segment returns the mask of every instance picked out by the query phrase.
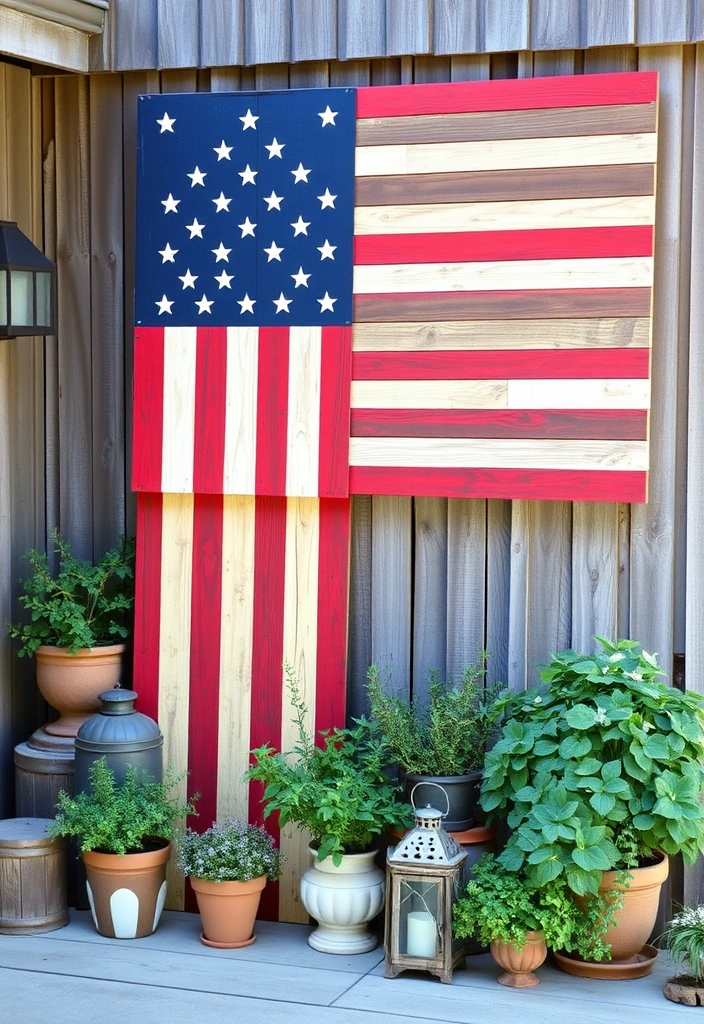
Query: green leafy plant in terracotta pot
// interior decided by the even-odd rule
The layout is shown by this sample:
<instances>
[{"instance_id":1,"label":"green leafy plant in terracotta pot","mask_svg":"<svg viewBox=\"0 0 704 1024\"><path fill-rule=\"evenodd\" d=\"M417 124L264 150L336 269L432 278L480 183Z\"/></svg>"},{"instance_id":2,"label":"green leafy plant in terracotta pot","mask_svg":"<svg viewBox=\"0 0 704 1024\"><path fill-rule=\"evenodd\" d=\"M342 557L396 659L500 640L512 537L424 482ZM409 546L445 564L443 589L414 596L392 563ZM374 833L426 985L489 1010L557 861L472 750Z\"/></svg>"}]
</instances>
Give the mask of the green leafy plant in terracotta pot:
<instances>
[{"instance_id":1,"label":"green leafy plant in terracotta pot","mask_svg":"<svg viewBox=\"0 0 704 1024\"><path fill-rule=\"evenodd\" d=\"M664 987L664 995L672 1001L694 1006L704 1005L704 904L690 908L684 908L669 922L665 931L660 939L667 947L671 960L687 972L668 979Z\"/></svg>"},{"instance_id":2,"label":"green leafy plant in terracotta pot","mask_svg":"<svg viewBox=\"0 0 704 1024\"><path fill-rule=\"evenodd\" d=\"M147 773L132 766L127 767L124 780L119 786L104 757L95 761L89 771L91 791L71 796L64 791L59 794L56 817L49 829L50 835L76 838L86 868L88 897L96 927L100 934L113 938L138 938L152 933L158 925L166 896L166 871L178 822L188 814L194 814L198 793L187 803L170 794L185 778L167 768L162 782L157 782Z\"/></svg>"},{"instance_id":3,"label":"green leafy plant in terracotta pot","mask_svg":"<svg viewBox=\"0 0 704 1024\"><path fill-rule=\"evenodd\" d=\"M309 944L320 951L347 955L372 950L378 941L368 928L368 923L382 909L384 894L384 873L374 865L376 840L391 828L411 825L411 807L398 802L399 788L382 771L389 758L386 746L373 725L361 718L352 729L336 728L319 734L320 746L306 728L307 709L292 670L286 665L287 683L300 739L292 752L279 753L267 745L251 752L254 762L245 778L264 783L265 817L278 810L280 826L293 823L310 833L313 864L301 878L301 898L306 909L320 924L309 937Z\"/></svg>"},{"instance_id":4,"label":"green leafy plant in terracotta pot","mask_svg":"<svg viewBox=\"0 0 704 1024\"><path fill-rule=\"evenodd\" d=\"M611 913L607 900L593 901L585 908L579 908L563 878L550 880L539 886L529 883L524 872L511 871L492 855L485 855L473 866L467 887L454 906L453 918L454 932L458 938L474 938L483 946L489 945L494 960L506 971L497 980L502 984L512 987L531 987L539 984L534 972L545 960L548 947L574 951L586 958L597 958L606 952L600 934Z\"/></svg>"},{"instance_id":5,"label":"green leafy plant in terracotta pot","mask_svg":"<svg viewBox=\"0 0 704 1024\"><path fill-rule=\"evenodd\" d=\"M10 636L20 641L19 656L35 655L37 684L44 699L61 713L59 719L45 726L46 732L56 736L73 737L87 717L100 709L99 694L119 684L122 661L134 599L134 540L122 537L119 544L105 553L95 564L73 556L68 543L53 529L51 536L58 559L58 571L52 571L46 554L32 549L24 555L31 568L31 574L25 581L18 601L29 614L26 621L9 625Z\"/></svg>"},{"instance_id":6,"label":"green leafy plant in terracotta pot","mask_svg":"<svg viewBox=\"0 0 704 1024\"><path fill-rule=\"evenodd\" d=\"M201 942L219 948L239 948L255 942L253 928L262 892L268 879L275 881L280 875L280 858L273 838L265 829L231 818L200 833L189 828L177 841L179 865L189 878L197 900L203 926Z\"/></svg>"},{"instance_id":7,"label":"green leafy plant in terracotta pot","mask_svg":"<svg viewBox=\"0 0 704 1024\"><path fill-rule=\"evenodd\" d=\"M417 786L415 800L418 805L438 803L437 786L441 786L447 796L448 810L443 826L449 832L461 832L471 828L475 821L486 744L496 729L496 723L506 703L506 693L501 684L490 687L484 685L486 658L484 654L478 663L466 668L459 683L441 682L433 672L429 680L427 703L415 698L410 700L385 688L378 667L373 664L368 671L367 694L370 705L370 718L377 724L388 746L390 759L399 766L399 774L408 800L412 789Z\"/></svg>"},{"instance_id":8,"label":"green leafy plant in terracotta pot","mask_svg":"<svg viewBox=\"0 0 704 1024\"><path fill-rule=\"evenodd\" d=\"M667 855L681 853L690 864L704 847L704 810L698 796L704 787L704 718L699 697L663 684L656 658L630 639L613 643L599 637L600 653L584 655L570 650L556 654L540 674L545 685L511 697L500 738L486 758L480 801L489 818L505 817L513 833L499 860L510 870L525 872L527 880L536 887L561 878L579 899L617 890L622 906L605 936L614 960L626 961L640 953L655 923L660 888L668 873Z\"/></svg>"}]
</instances>

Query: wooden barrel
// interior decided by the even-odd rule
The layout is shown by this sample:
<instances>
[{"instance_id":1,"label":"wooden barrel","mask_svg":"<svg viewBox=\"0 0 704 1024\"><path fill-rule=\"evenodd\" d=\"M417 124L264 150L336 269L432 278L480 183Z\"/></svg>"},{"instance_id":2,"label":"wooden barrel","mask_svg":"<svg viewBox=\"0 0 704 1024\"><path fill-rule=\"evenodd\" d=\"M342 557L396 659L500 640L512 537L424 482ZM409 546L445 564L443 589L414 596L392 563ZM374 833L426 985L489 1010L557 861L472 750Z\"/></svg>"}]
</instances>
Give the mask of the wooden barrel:
<instances>
[{"instance_id":1,"label":"wooden barrel","mask_svg":"<svg viewBox=\"0 0 704 1024\"><path fill-rule=\"evenodd\" d=\"M40 818L16 818L0 820L0 934L28 934L52 931L69 924L66 890L66 855L63 840L50 838L45 832L52 819Z\"/></svg>"},{"instance_id":2,"label":"wooden barrel","mask_svg":"<svg viewBox=\"0 0 704 1024\"><path fill-rule=\"evenodd\" d=\"M16 812L19 816L49 818L53 817L59 791L63 789L73 796L74 790L74 742L53 746L48 743L41 746L36 745L44 736L48 740L54 739L39 729L30 740L14 748L15 773Z\"/></svg>"}]
</instances>

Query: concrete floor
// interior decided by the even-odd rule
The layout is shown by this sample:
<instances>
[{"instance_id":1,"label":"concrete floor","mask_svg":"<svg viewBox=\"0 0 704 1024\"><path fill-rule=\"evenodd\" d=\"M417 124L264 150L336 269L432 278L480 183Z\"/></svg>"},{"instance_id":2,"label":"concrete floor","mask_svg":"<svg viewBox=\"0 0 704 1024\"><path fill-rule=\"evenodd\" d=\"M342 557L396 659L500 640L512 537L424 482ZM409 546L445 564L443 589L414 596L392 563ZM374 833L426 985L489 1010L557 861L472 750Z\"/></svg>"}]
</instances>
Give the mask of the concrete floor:
<instances>
[{"instance_id":1,"label":"concrete floor","mask_svg":"<svg viewBox=\"0 0 704 1024\"><path fill-rule=\"evenodd\" d=\"M568 976L547 963L539 972L541 983L536 989L516 991L497 985L498 970L489 955L468 958L468 969L458 972L451 987L425 975L406 974L392 981L383 979L382 951L346 958L317 953L306 944L307 927L257 922L257 942L241 951L208 949L198 941L200 928L198 916L165 912L158 931L147 939L127 941L110 940L97 936L88 913L74 912L68 927L42 936L0 936L0 1024L205 1024L261 1024L399 1024L416 1020L465 1024L668 1024L697 1016L696 1010L671 1004L662 995L662 984L671 972L663 954L651 977L629 982L588 982Z\"/></svg>"}]
</instances>

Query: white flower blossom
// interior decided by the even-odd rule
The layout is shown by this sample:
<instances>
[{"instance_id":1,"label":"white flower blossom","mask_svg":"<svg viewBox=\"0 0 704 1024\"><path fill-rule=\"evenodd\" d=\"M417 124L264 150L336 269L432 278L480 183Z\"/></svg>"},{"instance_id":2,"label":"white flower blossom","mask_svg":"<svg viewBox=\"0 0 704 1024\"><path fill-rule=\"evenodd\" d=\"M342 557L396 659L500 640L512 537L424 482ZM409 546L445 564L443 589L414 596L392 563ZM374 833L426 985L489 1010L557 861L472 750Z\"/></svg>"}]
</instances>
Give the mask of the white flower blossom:
<instances>
[{"instance_id":1,"label":"white flower blossom","mask_svg":"<svg viewBox=\"0 0 704 1024\"><path fill-rule=\"evenodd\" d=\"M647 722L644 722L642 727L643 729L646 733L654 730L655 728L656 727L652 724Z\"/></svg>"},{"instance_id":2,"label":"white flower blossom","mask_svg":"<svg viewBox=\"0 0 704 1024\"><path fill-rule=\"evenodd\" d=\"M624 653L617 651L610 655L608 660L612 663L620 661L624 659Z\"/></svg>"},{"instance_id":3,"label":"white flower blossom","mask_svg":"<svg viewBox=\"0 0 704 1024\"><path fill-rule=\"evenodd\" d=\"M534 698L533 704L541 704L542 702L542 697L539 695Z\"/></svg>"},{"instance_id":4,"label":"white flower blossom","mask_svg":"<svg viewBox=\"0 0 704 1024\"><path fill-rule=\"evenodd\" d=\"M596 709L596 723L600 725L607 726L611 724L611 721L608 717L604 709L600 707Z\"/></svg>"}]
</instances>

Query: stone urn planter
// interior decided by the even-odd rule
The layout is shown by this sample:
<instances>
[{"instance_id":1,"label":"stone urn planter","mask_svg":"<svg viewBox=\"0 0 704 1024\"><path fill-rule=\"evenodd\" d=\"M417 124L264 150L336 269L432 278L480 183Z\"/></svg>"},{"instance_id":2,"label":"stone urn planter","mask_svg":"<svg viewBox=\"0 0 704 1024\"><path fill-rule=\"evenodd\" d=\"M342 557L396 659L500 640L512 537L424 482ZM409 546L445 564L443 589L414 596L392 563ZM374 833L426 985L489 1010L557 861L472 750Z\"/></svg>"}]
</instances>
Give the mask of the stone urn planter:
<instances>
[{"instance_id":1,"label":"stone urn planter","mask_svg":"<svg viewBox=\"0 0 704 1024\"><path fill-rule=\"evenodd\" d=\"M377 937L368 929L368 924L383 908L385 887L384 873L374 865L376 851L343 855L340 865L336 867L331 856L318 862L316 850L310 847L313 862L301 878L301 897L306 910L318 923L318 928L309 935L308 942L313 948L322 952L345 955L368 952L377 946Z\"/></svg>"},{"instance_id":2,"label":"stone urn planter","mask_svg":"<svg viewBox=\"0 0 704 1024\"><path fill-rule=\"evenodd\" d=\"M525 945L521 951L511 944L496 940L492 941L490 945L490 951L495 962L504 969L504 973L497 978L497 982L508 987L521 988L535 987L539 984L539 980L533 972L543 964L547 955L547 948L542 933L536 932L527 932Z\"/></svg>"},{"instance_id":3,"label":"stone urn planter","mask_svg":"<svg viewBox=\"0 0 704 1024\"><path fill-rule=\"evenodd\" d=\"M211 881L190 876L191 886L195 893L203 927L201 942L214 948L241 948L252 944L256 938L253 932L254 924L262 892L267 882L266 875L247 881Z\"/></svg>"},{"instance_id":4,"label":"stone urn planter","mask_svg":"<svg viewBox=\"0 0 704 1024\"><path fill-rule=\"evenodd\" d=\"M158 925L164 905L167 887L166 870L171 854L172 844L167 840L153 840L146 851L122 855L92 851L82 853L87 875L87 893L95 925L100 935L120 939L141 938L153 933Z\"/></svg>"},{"instance_id":5,"label":"stone urn planter","mask_svg":"<svg viewBox=\"0 0 704 1024\"><path fill-rule=\"evenodd\" d=\"M44 699L60 713L60 719L43 727L49 735L74 738L82 724L92 715L100 710L99 694L119 685L125 644L112 645L79 650L75 655L69 654L66 648L39 646L35 651L37 685Z\"/></svg>"}]
</instances>

